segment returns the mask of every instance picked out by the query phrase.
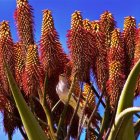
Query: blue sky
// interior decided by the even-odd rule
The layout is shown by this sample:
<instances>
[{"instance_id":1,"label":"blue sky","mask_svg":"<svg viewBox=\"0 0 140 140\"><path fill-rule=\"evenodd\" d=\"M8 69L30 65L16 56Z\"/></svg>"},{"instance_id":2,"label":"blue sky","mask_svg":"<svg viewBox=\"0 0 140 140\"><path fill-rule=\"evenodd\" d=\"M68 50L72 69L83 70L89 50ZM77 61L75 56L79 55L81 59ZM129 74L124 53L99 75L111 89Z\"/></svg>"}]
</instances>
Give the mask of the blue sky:
<instances>
[{"instance_id":1,"label":"blue sky","mask_svg":"<svg viewBox=\"0 0 140 140\"><path fill-rule=\"evenodd\" d=\"M140 0L29 0L29 3L33 6L34 10L35 24L35 37L37 42L39 41L41 32L42 15L42 11L43 9L47 9L52 10L52 13L54 18L55 26L60 36L60 40L66 52L67 51L66 42L66 35L67 31L70 27L71 14L76 10L80 10L82 12L83 18L89 18L90 20L94 20L99 19L100 14L101 14L106 10L108 10L113 13L114 17L117 22L117 27L123 28L123 23L124 17L129 16L133 16L136 18L137 24L140 23L140 9L139 4L140 6ZM0 23L2 20L6 20L10 21L11 31L15 42L17 39L17 34L15 28L14 22L13 15L16 5L16 0L0 0ZM8 140L3 132L1 115L0 117L0 139L4 140ZM14 140L20 140L21 138L17 134L14 138Z\"/></svg>"}]
</instances>

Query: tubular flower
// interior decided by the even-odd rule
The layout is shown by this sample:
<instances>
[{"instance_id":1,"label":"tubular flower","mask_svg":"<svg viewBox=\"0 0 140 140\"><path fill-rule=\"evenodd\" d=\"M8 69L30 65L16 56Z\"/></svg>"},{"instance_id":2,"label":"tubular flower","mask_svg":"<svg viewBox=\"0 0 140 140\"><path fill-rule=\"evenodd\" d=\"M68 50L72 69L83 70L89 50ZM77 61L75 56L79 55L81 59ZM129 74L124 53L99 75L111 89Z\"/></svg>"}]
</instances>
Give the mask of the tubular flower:
<instances>
[{"instance_id":1,"label":"tubular flower","mask_svg":"<svg viewBox=\"0 0 140 140\"><path fill-rule=\"evenodd\" d=\"M136 43L134 55L134 65L137 63L140 58L140 26L137 30L136 35ZM140 93L140 77L139 77L137 82L136 89L136 95L139 95Z\"/></svg>"},{"instance_id":2,"label":"tubular flower","mask_svg":"<svg viewBox=\"0 0 140 140\"><path fill-rule=\"evenodd\" d=\"M134 17L129 16L125 18L124 23L124 29L123 34L124 42L126 57L126 61L127 75L128 75L132 67L133 63L134 55L135 45L136 29L136 22Z\"/></svg>"},{"instance_id":3,"label":"tubular flower","mask_svg":"<svg viewBox=\"0 0 140 140\"><path fill-rule=\"evenodd\" d=\"M101 29L104 34L105 32L105 39L107 47L109 48L111 41L111 33L114 29L116 24L113 16L111 12L107 11L105 11L100 17Z\"/></svg>"},{"instance_id":4,"label":"tubular flower","mask_svg":"<svg viewBox=\"0 0 140 140\"><path fill-rule=\"evenodd\" d=\"M11 36L10 29L9 25L7 21L4 21L0 23L0 80L2 83L0 84L2 84L5 91L8 92L9 92L8 83L5 72L4 67L4 62L3 64L4 60L5 60L7 64L8 64L10 69L13 74L14 74L14 66L13 51L13 41Z\"/></svg>"},{"instance_id":5,"label":"tubular flower","mask_svg":"<svg viewBox=\"0 0 140 140\"><path fill-rule=\"evenodd\" d=\"M100 25L99 20L93 20L95 21L91 21L91 25L93 30L96 31L99 29L99 23Z\"/></svg>"},{"instance_id":6,"label":"tubular flower","mask_svg":"<svg viewBox=\"0 0 140 140\"><path fill-rule=\"evenodd\" d=\"M29 5L28 0L17 0L17 8L15 12L14 17L16 22L16 26L18 31L19 38L21 43L25 45L26 47L32 44L34 44L34 35L33 31L34 33L33 24L34 24L33 19L33 15L32 11L33 11L32 7Z\"/></svg>"},{"instance_id":7,"label":"tubular flower","mask_svg":"<svg viewBox=\"0 0 140 140\"><path fill-rule=\"evenodd\" d=\"M13 49L14 51L15 68L15 77L16 81L19 85L20 87L22 83L22 78L21 78L25 67L25 63L26 53L24 47L21 43L16 43L16 45L15 43Z\"/></svg>"},{"instance_id":8,"label":"tubular flower","mask_svg":"<svg viewBox=\"0 0 140 140\"><path fill-rule=\"evenodd\" d=\"M95 76L99 90L102 91L104 90L105 92L105 87L108 76L108 71L107 56L107 48L105 42L105 35L102 33L101 28L101 24L97 21L93 22L92 21L93 34L95 34L95 43L96 47L98 50L98 56L96 57L96 61L92 63L92 68L93 72L95 75Z\"/></svg>"},{"instance_id":9,"label":"tubular flower","mask_svg":"<svg viewBox=\"0 0 140 140\"><path fill-rule=\"evenodd\" d=\"M83 24L81 13L78 11L77 11L72 14L71 24L71 28L70 31L69 30L67 37L68 35L68 46L70 50L70 54L73 64L73 70L74 74L76 71L78 79L82 81L89 81L89 75L91 60L91 51L93 47L91 46L95 43L93 43L90 41L89 40L89 35L87 38L87 31L84 29Z\"/></svg>"},{"instance_id":10,"label":"tubular flower","mask_svg":"<svg viewBox=\"0 0 140 140\"><path fill-rule=\"evenodd\" d=\"M12 103L8 101L5 105L5 108L3 112L4 117L3 115L3 121L5 132L12 136L14 132L14 131L16 128L21 126L21 123L19 115L17 111L17 110Z\"/></svg>"},{"instance_id":11,"label":"tubular flower","mask_svg":"<svg viewBox=\"0 0 140 140\"><path fill-rule=\"evenodd\" d=\"M95 97L93 92L90 88L90 85L86 83L85 82L83 89L82 96L83 98L81 100L81 107L84 107L86 103L86 99L87 100L86 111L85 109L86 112L85 113L89 115L87 116L90 116L95 106ZM94 122L96 122L95 119Z\"/></svg>"},{"instance_id":12,"label":"tubular flower","mask_svg":"<svg viewBox=\"0 0 140 140\"><path fill-rule=\"evenodd\" d=\"M88 31L92 31L92 28L91 23L88 19L84 19L86 20L83 20L83 25L84 29Z\"/></svg>"},{"instance_id":13,"label":"tubular flower","mask_svg":"<svg viewBox=\"0 0 140 140\"><path fill-rule=\"evenodd\" d=\"M112 108L113 109L117 103L118 97L119 97L123 87L125 80L125 62L124 51L121 34L118 29L115 29L112 33L111 42L111 46L108 54L109 70L109 79L107 85L107 93L109 97L110 103L110 105Z\"/></svg>"},{"instance_id":14,"label":"tubular flower","mask_svg":"<svg viewBox=\"0 0 140 140\"><path fill-rule=\"evenodd\" d=\"M68 61L64 52L63 51L62 47L59 41L58 35L55 29L53 19L51 13L52 12L48 10L44 10L43 13L42 30L41 38L40 43L41 61L43 65L44 71L47 72L48 77L51 77L53 75L57 75L57 76L62 73L63 73L65 64L68 62Z\"/></svg>"},{"instance_id":15,"label":"tubular flower","mask_svg":"<svg viewBox=\"0 0 140 140\"><path fill-rule=\"evenodd\" d=\"M95 57L98 55L98 51L96 46L95 43L96 42L95 39L96 38L94 32L93 34L93 29L91 23L88 19L84 19L86 20L83 20L83 26L86 31L86 37L88 38L86 38L88 42L88 50L89 50L86 55L88 55L86 56L90 58L88 58L90 61L90 63L95 61Z\"/></svg>"},{"instance_id":16,"label":"tubular flower","mask_svg":"<svg viewBox=\"0 0 140 140\"><path fill-rule=\"evenodd\" d=\"M95 97L93 92L90 88L90 85L86 83L85 83L83 88L83 92L82 95L84 99L84 102L86 100L87 96L88 96L87 106L88 106L92 111L95 106ZM85 104L85 102L83 103ZM89 97L88 95L89 94Z\"/></svg>"},{"instance_id":17,"label":"tubular flower","mask_svg":"<svg viewBox=\"0 0 140 140\"><path fill-rule=\"evenodd\" d=\"M51 11L47 10L44 10L43 13L42 30L40 44L40 54L41 52L40 59L44 70L46 74L48 79L47 98L47 102L51 109L54 106L59 99L58 95L56 93L56 86L58 82L59 75L64 72L64 69L65 65L68 61L68 60L65 53L63 51L61 44L60 44L58 35L54 26L54 23ZM62 110L55 110L58 112L54 112L60 114L60 111Z\"/></svg>"},{"instance_id":18,"label":"tubular flower","mask_svg":"<svg viewBox=\"0 0 140 140\"><path fill-rule=\"evenodd\" d=\"M41 67L39 60L37 46L35 45L32 45L28 46L27 54L25 63L25 67L23 79L23 84L24 90L27 95L30 94L35 95L35 93L36 93L39 86L39 85L43 83L42 79L43 75Z\"/></svg>"},{"instance_id":19,"label":"tubular flower","mask_svg":"<svg viewBox=\"0 0 140 140\"><path fill-rule=\"evenodd\" d=\"M4 90L3 86L0 80L0 112L2 112L5 106L6 101L7 99L6 98L6 94L5 96L6 92Z\"/></svg>"}]
</instances>

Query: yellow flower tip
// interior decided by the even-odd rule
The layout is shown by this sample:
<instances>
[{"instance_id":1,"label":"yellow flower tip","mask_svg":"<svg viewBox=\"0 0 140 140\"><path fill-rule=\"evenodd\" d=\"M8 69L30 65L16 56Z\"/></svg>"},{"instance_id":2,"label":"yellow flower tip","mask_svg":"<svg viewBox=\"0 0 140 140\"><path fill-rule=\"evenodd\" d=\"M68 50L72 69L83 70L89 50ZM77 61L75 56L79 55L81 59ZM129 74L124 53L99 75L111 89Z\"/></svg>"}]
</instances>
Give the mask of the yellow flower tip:
<instances>
[{"instance_id":1,"label":"yellow flower tip","mask_svg":"<svg viewBox=\"0 0 140 140\"><path fill-rule=\"evenodd\" d=\"M121 35L120 30L121 29L117 28L112 31L111 42L111 47L116 47L121 46L121 36L120 38Z\"/></svg>"},{"instance_id":2,"label":"yellow flower tip","mask_svg":"<svg viewBox=\"0 0 140 140\"><path fill-rule=\"evenodd\" d=\"M54 30L54 23L52 15L52 12L50 10L46 9L44 11L43 9L43 14L42 27L42 35L46 33L47 32L51 32L49 31Z\"/></svg>"},{"instance_id":3,"label":"yellow flower tip","mask_svg":"<svg viewBox=\"0 0 140 140\"><path fill-rule=\"evenodd\" d=\"M72 14L71 21L71 27L72 29L75 28L79 27L79 25L82 26L82 16L80 11L76 11Z\"/></svg>"},{"instance_id":4,"label":"yellow flower tip","mask_svg":"<svg viewBox=\"0 0 140 140\"><path fill-rule=\"evenodd\" d=\"M131 16L128 16L124 18L124 30L129 28L130 27L134 27L134 29L136 25L136 21L135 18Z\"/></svg>"},{"instance_id":5,"label":"yellow flower tip","mask_svg":"<svg viewBox=\"0 0 140 140\"><path fill-rule=\"evenodd\" d=\"M45 9L41 11L43 11L43 14L51 15L52 13L49 9Z\"/></svg>"},{"instance_id":6,"label":"yellow flower tip","mask_svg":"<svg viewBox=\"0 0 140 140\"><path fill-rule=\"evenodd\" d=\"M81 18L81 11L74 11L74 14L73 12L72 17L77 17Z\"/></svg>"},{"instance_id":7,"label":"yellow flower tip","mask_svg":"<svg viewBox=\"0 0 140 140\"><path fill-rule=\"evenodd\" d=\"M21 7L29 2L27 1L29 0L18 0L16 1L17 3L17 7Z\"/></svg>"},{"instance_id":8,"label":"yellow flower tip","mask_svg":"<svg viewBox=\"0 0 140 140\"><path fill-rule=\"evenodd\" d=\"M9 21L4 21L0 22L0 33L1 35L4 34L2 35L7 34L10 32Z\"/></svg>"},{"instance_id":9,"label":"yellow flower tip","mask_svg":"<svg viewBox=\"0 0 140 140\"><path fill-rule=\"evenodd\" d=\"M95 21L91 21L91 25L93 29L93 30L98 31L99 31L100 27L100 25L99 20L93 20Z\"/></svg>"},{"instance_id":10,"label":"yellow flower tip","mask_svg":"<svg viewBox=\"0 0 140 140\"><path fill-rule=\"evenodd\" d=\"M105 11L101 16L101 20L103 18L104 20L105 16L107 18L113 18L113 14L109 11Z\"/></svg>"},{"instance_id":11,"label":"yellow flower tip","mask_svg":"<svg viewBox=\"0 0 140 140\"><path fill-rule=\"evenodd\" d=\"M2 38L5 37L10 37L8 36L12 37L11 36L10 30L9 21L2 21L0 24L0 38L4 39Z\"/></svg>"},{"instance_id":12,"label":"yellow flower tip","mask_svg":"<svg viewBox=\"0 0 140 140\"><path fill-rule=\"evenodd\" d=\"M92 29L91 22L90 23L89 19L85 19L84 21L83 19L83 25L84 29L87 29L85 30L90 31Z\"/></svg>"}]
</instances>

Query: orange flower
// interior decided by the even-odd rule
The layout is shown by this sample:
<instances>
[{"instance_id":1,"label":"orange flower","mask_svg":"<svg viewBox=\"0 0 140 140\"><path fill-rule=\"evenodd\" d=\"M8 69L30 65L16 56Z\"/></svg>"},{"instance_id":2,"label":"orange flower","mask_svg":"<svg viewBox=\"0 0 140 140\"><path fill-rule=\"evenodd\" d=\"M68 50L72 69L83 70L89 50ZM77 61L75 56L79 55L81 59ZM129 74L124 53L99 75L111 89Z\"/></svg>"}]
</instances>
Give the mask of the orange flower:
<instances>
[{"instance_id":1,"label":"orange flower","mask_svg":"<svg viewBox=\"0 0 140 140\"><path fill-rule=\"evenodd\" d=\"M112 33L111 42L111 46L108 54L109 70L109 79L107 85L107 93L109 97L110 101L110 104L113 109L117 103L119 97L123 87L125 80L125 61L124 46L123 46L121 34L118 29L115 29Z\"/></svg>"},{"instance_id":2,"label":"orange flower","mask_svg":"<svg viewBox=\"0 0 140 140\"><path fill-rule=\"evenodd\" d=\"M124 28L123 32L124 44L125 49L126 61L126 66L127 70L126 68L127 75L128 75L131 69L132 69L134 56L135 45L136 31L136 22L134 17L129 16L125 18L124 23Z\"/></svg>"},{"instance_id":3,"label":"orange flower","mask_svg":"<svg viewBox=\"0 0 140 140\"><path fill-rule=\"evenodd\" d=\"M14 52L13 55L14 53L15 68L15 77L16 81L19 85L21 88L22 84L22 77L21 79L25 66L26 53L25 50L24 45L23 45L20 43L15 43L13 48Z\"/></svg>"},{"instance_id":4,"label":"orange flower","mask_svg":"<svg viewBox=\"0 0 140 140\"><path fill-rule=\"evenodd\" d=\"M106 11L100 16L100 20L101 28L102 31L105 35L105 39L107 48L111 47L110 46L111 40L111 32L114 30L116 23L113 16L111 12L107 11Z\"/></svg>"},{"instance_id":5,"label":"orange flower","mask_svg":"<svg viewBox=\"0 0 140 140\"><path fill-rule=\"evenodd\" d=\"M86 57L88 57L88 59L90 62L89 63L90 65L94 63L95 62L95 58L96 58L98 54L98 50L95 44L96 42L96 38L95 40L96 37L91 23L88 19L84 19L86 20L83 20L83 26L86 31L86 40L88 41L86 53Z\"/></svg>"},{"instance_id":6,"label":"orange flower","mask_svg":"<svg viewBox=\"0 0 140 140\"><path fill-rule=\"evenodd\" d=\"M17 0L17 8L14 15L16 23L16 25L18 32L19 38L21 43L25 45L27 47L29 45L34 44L34 34L33 23L34 25L33 18L33 12L32 12L33 10L31 6L29 5L28 0Z\"/></svg>"},{"instance_id":7,"label":"orange flower","mask_svg":"<svg viewBox=\"0 0 140 140\"><path fill-rule=\"evenodd\" d=\"M8 101L5 105L5 108L3 112L3 120L4 128L5 132L12 136L14 132L14 131L17 127L21 127L22 124L21 123L20 118L18 112L16 108L13 104L14 103L12 103Z\"/></svg>"},{"instance_id":8,"label":"orange flower","mask_svg":"<svg viewBox=\"0 0 140 140\"><path fill-rule=\"evenodd\" d=\"M36 45L31 45L29 46L28 47L27 54L25 64L25 68L24 72L23 81L24 90L27 95L30 94L34 95L36 94L38 90L37 90L39 86L41 86L43 83L43 74L41 66L39 60L38 52L37 47Z\"/></svg>"},{"instance_id":9,"label":"orange flower","mask_svg":"<svg viewBox=\"0 0 140 140\"><path fill-rule=\"evenodd\" d=\"M4 68L4 58L7 64L8 64L10 69L13 74L14 74L14 65L13 50L13 41L11 36L10 29L9 25L7 21L4 21L0 23L0 80L3 86L4 89L8 94L9 90L8 82L7 80Z\"/></svg>"},{"instance_id":10,"label":"orange flower","mask_svg":"<svg viewBox=\"0 0 140 140\"><path fill-rule=\"evenodd\" d=\"M54 75L57 76L62 73L64 72L64 67L68 60L66 57L66 55L63 51L62 47L59 41L58 35L55 29L53 19L51 13L52 12L48 10L44 10L43 13L42 30L41 38L40 43L40 45L41 61L43 65L44 71L47 72L48 77L50 77Z\"/></svg>"},{"instance_id":11,"label":"orange flower","mask_svg":"<svg viewBox=\"0 0 140 140\"><path fill-rule=\"evenodd\" d=\"M98 55L96 57L95 63L93 60L92 67L93 73L95 74L95 78L99 89L102 93L103 89L104 89L105 92L105 88L106 82L108 78L108 71L107 56L107 47L105 43L105 35L103 31L102 33L101 26L102 26L100 22L98 21L92 21L93 34L95 35L95 45L97 49Z\"/></svg>"},{"instance_id":12,"label":"orange flower","mask_svg":"<svg viewBox=\"0 0 140 140\"><path fill-rule=\"evenodd\" d=\"M91 55L94 55L91 50L93 50L94 42L95 41L91 39L94 39L93 35L85 29L84 29L82 17L80 12L78 11L77 11L72 14L71 24L71 28L68 33L68 46L70 50L70 54L73 64L73 71L74 73L77 72L77 76L79 80L84 81L86 82L90 80L89 74L90 74L91 59L93 62Z\"/></svg>"},{"instance_id":13,"label":"orange flower","mask_svg":"<svg viewBox=\"0 0 140 140\"><path fill-rule=\"evenodd\" d=\"M52 11L46 10L43 11L42 30L40 44L40 60L43 66L45 73L48 77L47 95L46 99L49 106L51 108L54 106L59 99L58 95L56 93L56 86L58 82L59 75L64 72L64 69L65 65L68 61L68 60L65 54L59 41L59 38L55 28L53 18L51 12ZM60 114L62 110L56 110L55 112L55 116L57 113L57 116L60 115Z\"/></svg>"}]
</instances>

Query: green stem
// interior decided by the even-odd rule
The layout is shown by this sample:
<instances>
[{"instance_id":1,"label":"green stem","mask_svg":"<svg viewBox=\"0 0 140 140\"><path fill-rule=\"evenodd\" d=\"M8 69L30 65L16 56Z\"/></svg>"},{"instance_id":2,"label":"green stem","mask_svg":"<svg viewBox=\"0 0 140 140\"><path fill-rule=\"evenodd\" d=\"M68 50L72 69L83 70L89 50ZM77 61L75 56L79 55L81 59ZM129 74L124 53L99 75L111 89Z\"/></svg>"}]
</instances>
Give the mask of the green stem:
<instances>
[{"instance_id":1,"label":"green stem","mask_svg":"<svg viewBox=\"0 0 140 140\"><path fill-rule=\"evenodd\" d=\"M81 90L79 95L76 107L74 110L74 112L71 118L69 125L69 127L67 135L65 139L69 139L70 135L70 131L72 126L73 120L75 116L77 113L79 106L82 93L83 81L81 85ZM81 117L81 116L80 115L80 117Z\"/></svg>"},{"instance_id":2,"label":"green stem","mask_svg":"<svg viewBox=\"0 0 140 140\"><path fill-rule=\"evenodd\" d=\"M88 134L88 130L92 121L92 119L94 116L102 100L102 98L104 94L104 92L103 92L100 97L97 104L91 114L89 120L87 124L87 129L88 127L87 132Z\"/></svg>"},{"instance_id":3,"label":"green stem","mask_svg":"<svg viewBox=\"0 0 140 140\"><path fill-rule=\"evenodd\" d=\"M61 100L59 100L53 107L51 110L51 112L54 112L58 107L61 102Z\"/></svg>"},{"instance_id":4,"label":"green stem","mask_svg":"<svg viewBox=\"0 0 140 140\"><path fill-rule=\"evenodd\" d=\"M65 118L67 111L69 103L72 93L76 79L76 75L75 75L71 84L68 95L68 99L65 105L62 113L60 117L57 131L57 137L59 137L61 132L61 128L65 119Z\"/></svg>"},{"instance_id":5,"label":"green stem","mask_svg":"<svg viewBox=\"0 0 140 140\"><path fill-rule=\"evenodd\" d=\"M45 76L44 87L44 92L43 96L44 94L43 99L42 106L46 115L48 124L51 134L51 136L52 136L54 140L56 140L54 129L53 120L52 121L52 116L51 112L46 103L46 99L47 91L48 84L47 75Z\"/></svg>"},{"instance_id":6,"label":"green stem","mask_svg":"<svg viewBox=\"0 0 140 140\"><path fill-rule=\"evenodd\" d=\"M102 118L102 122L100 130L100 134L98 138L98 140L102 140L102 135L103 137L104 132L107 132L107 129L110 123L110 118L109 120L110 116L109 117L110 113L110 105L108 99L106 102L106 106L103 119Z\"/></svg>"},{"instance_id":7,"label":"green stem","mask_svg":"<svg viewBox=\"0 0 140 140\"><path fill-rule=\"evenodd\" d=\"M82 125L86 124L84 123L86 122L83 123L85 112L86 108L88 104L89 94L90 96L91 90L91 85L92 85L91 83L89 90L88 91L88 95L87 93L85 104L82 110L82 112L81 117L79 121L78 132L77 138L79 139L82 131ZM81 87L81 89L82 89L82 88Z\"/></svg>"},{"instance_id":8,"label":"green stem","mask_svg":"<svg viewBox=\"0 0 140 140\"><path fill-rule=\"evenodd\" d=\"M12 140L12 135L8 133L8 140Z\"/></svg>"}]
</instances>

